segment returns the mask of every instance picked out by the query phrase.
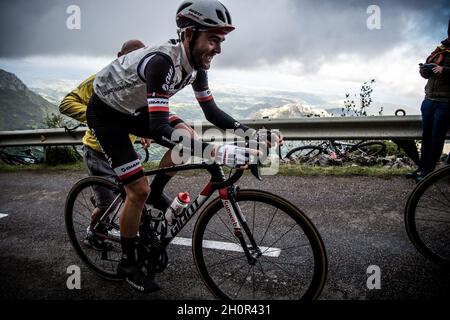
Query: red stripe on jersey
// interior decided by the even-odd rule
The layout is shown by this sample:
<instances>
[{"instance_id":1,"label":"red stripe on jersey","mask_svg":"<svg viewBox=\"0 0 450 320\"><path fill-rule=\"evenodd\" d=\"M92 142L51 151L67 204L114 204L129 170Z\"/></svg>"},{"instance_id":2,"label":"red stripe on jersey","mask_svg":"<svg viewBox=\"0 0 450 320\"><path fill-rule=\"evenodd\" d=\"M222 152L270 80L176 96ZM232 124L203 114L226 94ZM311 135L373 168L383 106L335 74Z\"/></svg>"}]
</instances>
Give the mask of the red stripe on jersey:
<instances>
[{"instance_id":1,"label":"red stripe on jersey","mask_svg":"<svg viewBox=\"0 0 450 320\"><path fill-rule=\"evenodd\" d=\"M155 106L154 107L150 106L148 108L148 112L158 112L162 111L165 112L169 112L169 107L165 107Z\"/></svg>"},{"instance_id":2,"label":"red stripe on jersey","mask_svg":"<svg viewBox=\"0 0 450 320\"><path fill-rule=\"evenodd\" d=\"M126 174L119 176L119 179L122 180L123 180L136 173L141 170L142 170L142 166L141 165L137 167L131 171L126 173Z\"/></svg>"},{"instance_id":3,"label":"red stripe on jersey","mask_svg":"<svg viewBox=\"0 0 450 320\"><path fill-rule=\"evenodd\" d=\"M199 98L197 98L198 102L205 102L213 100L213 96L211 94L210 96Z\"/></svg>"}]
</instances>

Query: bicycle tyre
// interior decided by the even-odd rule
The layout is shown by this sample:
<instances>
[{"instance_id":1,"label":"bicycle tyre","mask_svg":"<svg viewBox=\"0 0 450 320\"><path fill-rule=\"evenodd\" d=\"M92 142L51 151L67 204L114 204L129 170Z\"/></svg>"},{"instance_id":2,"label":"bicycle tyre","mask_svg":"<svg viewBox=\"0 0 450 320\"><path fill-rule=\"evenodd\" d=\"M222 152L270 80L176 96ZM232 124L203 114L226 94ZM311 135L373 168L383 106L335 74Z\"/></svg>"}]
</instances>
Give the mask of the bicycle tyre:
<instances>
[{"instance_id":1,"label":"bicycle tyre","mask_svg":"<svg viewBox=\"0 0 450 320\"><path fill-rule=\"evenodd\" d=\"M224 233L215 235L209 228L220 226L220 221L214 222L223 212L223 217L229 219L221 200L217 198L208 204L199 217L194 228L192 249L195 263L198 271L204 283L216 298L227 300L249 300L286 299L286 295L291 300L290 290L301 286L299 278L285 280L280 274L280 269L290 276L292 275L282 268L289 268L292 263L280 262L272 262L270 257L265 260L264 252L268 255L279 251L272 246L282 243L272 241L271 234L268 239L271 244L263 250L264 240L277 212L282 211L286 214L279 222L273 225L278 229L275 234L285 226L285 219L290 219L291 228L276 241L279 241L294 228L298 226L306 241L306 245L302 246L296 242L290 242L282 241L289 247L280 249L278 259L283 259L287 257L294 257L294 262L299 259L303 259L302 255L297 256L289 255L289 251L296 247L303 248L307 245L312 255L312 267L307 269L310 275L301 295L295 295L293 299L313 300L319 297L325 283L327 274L327 257L323 242L317 230L305 214L292 204L280 197L268 192L248 189L250 190L238 190L236 200L243 213L248 208L247 201L253 202L253 222L250 228L263 253L256 264L258 266L257 277L255 277L255 268L252 268L252 284L253 292L249 293L247 287L242 291L243 283L237 294L229 294L224 282L231 278L227 273L234 270L220 262L215 264L220 267L218 275L212 274L214 266L208 265L208 258L217 256L222 259L224 256L237 255L237 259L244 259L244 266L247 261L244 252L230 253L221 253L226 251L212 249L211 245L216 242L207 239L230 239ZM258 217L276 208L275 212L262 238L259 225L255 224L255 212L258 205ZM255 294L255 282L259 277L264 278L256 286L264 285L263 292ZM261 209L260 203L273 206L267 211ZM272 288L280 295L276 298L269 292ZM264 271L263 263L267 263L272 269ZM227 230L231 233L231 241L237 241L230 229ZM300 268L295 264L295 272L300 272ZM289 286L288 293L281 291ZM249 281L246 274L244 282ZM223 276L227 278L220 284ZM238 296L241 292L247 296ZM241 247L238 241L236 246ZM302 277L306 274L301 272Z\"/></svg>"},{"instance_id":2,"label":"bicycle tyre","mask_svg":"<svg viewBox=\"0 0 450 320\"><path fill-rule=\"evenodd\" d=\"M91 176L78 181L71 189L66 200L65 209L65 223L70 242L78 255L87 266L97 274L103 278L110 280L123 280L117 275L116 268L121 256L121 250L120 243L110 241L112 248L107 252L97 251L89 247L83 243L86 230L90 223L90 215L95 206L90 195L95 194L92 187L103 188L107 191L113 192L117 194L116 196L121 198L117 206L116 210L120 210L120 206L124 199L118 185L104 178L100 177ZM75 220L77 214L83 216L83 224ZM83 210L85 214L80 214L77 210ZM113 255L114 259L109 259L108 255ZM106 268L107 261L109 261L109 269Z\"/></svg>"},{"instance_id":3,"label":"bicycle tyre","mask_svg":"<svg viewBox=\"0 0 450 320\"><path fill-rule=\"evenodd\" d=\"M296 147L291 150L286 154L285 159L293 160L297 160L301 163L302 163L306 164L311 163L318 159L321 154L323 153L323 148L319 146L303 146L299 147Z\"/></svg>"},{"instance_id":4,"label":"bicycle tyre","mask_svg":"<svg viewBox=\"0 0 450 320\"><path fill-rule=\"evenodd\" d=\"M17 163L11 160L9 156L5 154L2 154L1 157L0 157L3 162L9 165L16 165Z\"/></svg>"},{"instance_id":5,"label":"bicycle tyre","mask_svg":"<svg viewBox=\"0 0 450 320\"><path fill-rule=\"evenodd\" d=\"M404 217L405 225L408 236L413 244L420 253L431 261L446 267L450 267L450 227L450 210L448 206L450 203L450 166L445 166L429 175L416 186L409 196L405 208L405 213ZM438 217L442 212L446 213L448 219L443 221L447 226L439 227L435 224L441 221L432 218ZM444 255L436 251L443 246ZM421 221L427 221L423 227ZM430 204L428 208L425 205ZM440 236L445 238L438 238ZM429 234L425 233L429 231Z\"/></svg>"},{"instance_id":6,"label":"bicycle tyre","mask_svg":"<svg viewBox=\"0 0 450 320\"><path fill-rule=\"evenodd\" d=\"M358 156L384 156L386 153L387 146L383 142L375 141L371 141L369 142L365 142L358 144L357 144L349 149L349 153L353 153L356 151L358 151L362 153Z\"/></svg>"}]
</instances>

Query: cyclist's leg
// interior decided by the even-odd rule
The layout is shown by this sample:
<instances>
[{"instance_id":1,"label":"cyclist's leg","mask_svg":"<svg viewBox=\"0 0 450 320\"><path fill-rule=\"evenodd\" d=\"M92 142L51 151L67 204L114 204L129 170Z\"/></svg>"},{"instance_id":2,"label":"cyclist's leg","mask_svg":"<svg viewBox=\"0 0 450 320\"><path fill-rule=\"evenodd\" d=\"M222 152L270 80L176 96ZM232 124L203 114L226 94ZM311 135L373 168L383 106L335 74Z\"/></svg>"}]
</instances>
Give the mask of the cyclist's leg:
<instances>
[{"instance_id":1,"label":"cyclist's leg","mask_svg":"<svg viewBox=\"0 0 450 320\"><path fill-rule=\"evenodd\" d=\"M149 185L146 177L142 176L135 180L126 184L125 188L127 196L120 214L120 226L122 253L122 257L117 270L118 274L124 277L129 284L135 289L142 292L153 292L161 288L152 280L145 276L141 269L137 264L136 249L136 243L142 209L149 194Z\"/></svg>"},{"instance_id":2,"label":"cyclist's leg","mask_svg":"<svg viewBox=\"0 0 450 320\"><path fill-rule=\"evenodd\" d=\"M163 211L170 205L171 199L164 193L164 189L167 184L176 173L177 172L171 173L163 173L155 175L155 176L151 184L151 193L147 201L149 203L153 205L157 208ZM192 128L188 125L180 118L176 115L172 114L169 118L170 125L177 130L184 130L190 136L198 140L198 136ZM172 153L170 148L163 156L160 162L159 167L161 168L173 166L174 162L172 158Z\"/></svg>"},{"instance_id":3,"label":"cyclist's leg","mask_svg":"<svg viewBox=\"0 0 450 320\"><path fill-rule=\"evenodd\" d=\"M129 121L133 124L133 119L125 114L119 114L103 103L99 98L94 95L91 101L94 101L92 108L88 108L87 113L88 123L100 144L114 172L118 178L125 186L127 194L124 207L127 212L121 212L121 235L127 237L135 237L139 228L132 225L139 224L138 220L144 205L145 200L149 192L148 185L144 176L141 164L130 140L128 134ZM122 223L127 224L122 227Z\"/></svg>"},{"instance_id":4,"label":"cyclist's leg","mask_svg":"<svg viewBox=\"0 0 450 320\"><path fill-rule=\"evenodd\" d=\"M151 292L159 289L159 286L145 275L137 265L135 253L136 245L136 238L139 226L141 213L149 193L149 186L146 178L144 175L141 164L130 140L128 134L133 132L133 127L137 125L135 117L118 112L111 108L102 101L94 94L90 101L87 111L87 118L89 126L95 135L101 146L119 180L124 184L127 195L124 204L120 213L120 226L122 253L122 258L117 270L119 275L123 276L132 287L140 291L147 292Z\"/></svg>"}]
</instances>

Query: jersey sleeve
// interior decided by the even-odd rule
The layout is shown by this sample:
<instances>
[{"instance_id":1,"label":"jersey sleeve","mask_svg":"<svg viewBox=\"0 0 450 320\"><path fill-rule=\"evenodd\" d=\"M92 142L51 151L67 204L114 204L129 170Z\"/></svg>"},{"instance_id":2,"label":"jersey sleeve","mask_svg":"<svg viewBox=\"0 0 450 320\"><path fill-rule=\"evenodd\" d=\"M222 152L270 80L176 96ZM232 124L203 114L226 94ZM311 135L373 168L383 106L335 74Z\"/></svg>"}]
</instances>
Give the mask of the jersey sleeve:
<instances>
[{"instance_id":1,"label":"jersey sleeve","mask_svg":"<svg viewBox=\"0 0 450 320\"><path fill-rule=\"evenodd\" d=\"M83 123L86 123L86 113L87 105L93 93L93 82L95 78L95 75L93 75L84 81L76 88L64 97L59 106L59 111L63 114Z\"/></svg>"},{"instance_id":2,"label":"jersey sleeve","mask_svg":"<svg viewBox=\"0 0 450 320\"><path fill-rule=\"evenodd\" d=\"M145 78L147 85L147 97L150 132L151 136L157 143L170 148L175 146L181 143L181 146L192 155L201 156L195 153L201 150L202 154L205 149L212 146L201 141L190 138L177 138L173 135L174 129L170 124L174 118L169 111L169 101L170 95L167 91L174 75L174 67L170 59L164 55L160 54L155 54L148 62L145 68Z\"/></svg>"},{"instance_id":3,"label":"jersey sleeve","mask_svg":"<svg viewBox=\"0 0 450 320\"><path fill-rule=\"evenodd\" d=\"M235 130L241 136L246 136L243 133L249 134L248 130L254 131L254 130L243 124L239 122L219 108L215 102L212 94L209 88L207 76L207 72L204 70L199 70L196 78L192 85L194 92L196 98L207 120L219 128L223 130L231 129Z\"/></svg>"}]
</instances>

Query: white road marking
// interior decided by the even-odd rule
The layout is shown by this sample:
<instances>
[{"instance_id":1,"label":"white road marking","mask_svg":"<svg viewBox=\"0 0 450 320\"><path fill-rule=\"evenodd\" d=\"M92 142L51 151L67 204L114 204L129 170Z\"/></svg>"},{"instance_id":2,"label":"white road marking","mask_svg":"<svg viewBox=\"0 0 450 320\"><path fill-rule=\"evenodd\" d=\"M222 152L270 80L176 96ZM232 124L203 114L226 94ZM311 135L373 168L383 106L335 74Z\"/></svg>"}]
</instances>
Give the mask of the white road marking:
<instances>
[{"instance_id":1,"label":"white road marking","mask_svg":"<svg viewBox=\"0 0 450 320\"><path fill-rule=\"evenodd\" d=\"M203 240L203 247L205 248L222 250L240 252L244 252L241 246L237 244L228 242L224 242L208 240ZM260 247L260 249L264 256L275 257L279 257L282 249L278 248ZM176 237L170 243L185 246L192 246L192 239L188 238Z\"/></svg>"},{"instance_id":2,"label":"white road marking","mask_svg":"<svg viewBox=\"0 0 450 320\"><path fill-rule=\"evenodd\" d=\"M0 213L0 218L3 218L8 216L8 214L6 214Z\"/></svg>"}]
</instances>

